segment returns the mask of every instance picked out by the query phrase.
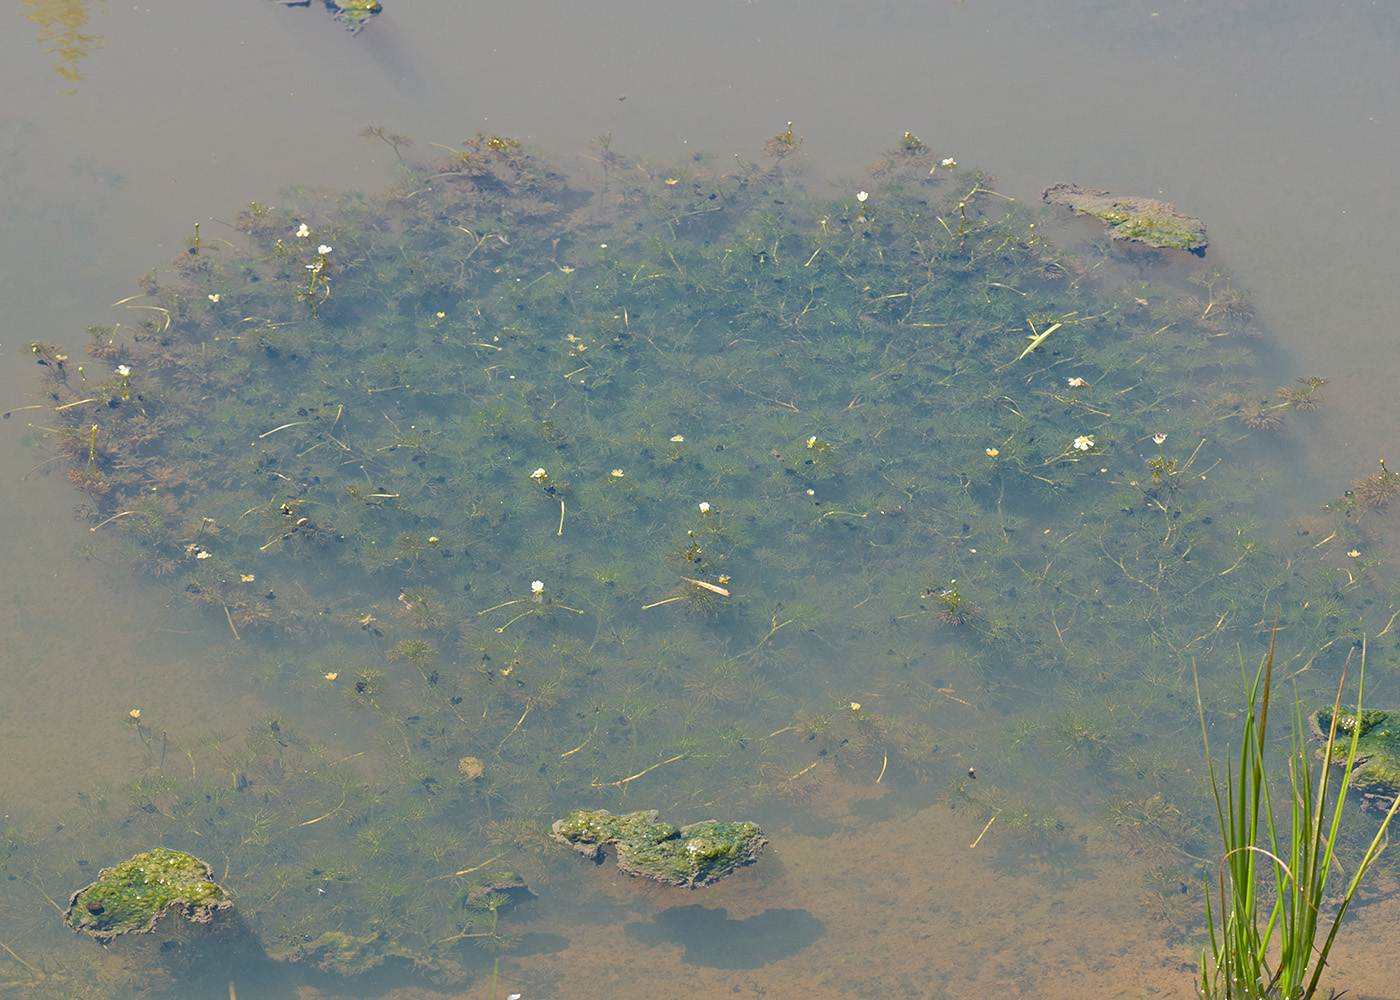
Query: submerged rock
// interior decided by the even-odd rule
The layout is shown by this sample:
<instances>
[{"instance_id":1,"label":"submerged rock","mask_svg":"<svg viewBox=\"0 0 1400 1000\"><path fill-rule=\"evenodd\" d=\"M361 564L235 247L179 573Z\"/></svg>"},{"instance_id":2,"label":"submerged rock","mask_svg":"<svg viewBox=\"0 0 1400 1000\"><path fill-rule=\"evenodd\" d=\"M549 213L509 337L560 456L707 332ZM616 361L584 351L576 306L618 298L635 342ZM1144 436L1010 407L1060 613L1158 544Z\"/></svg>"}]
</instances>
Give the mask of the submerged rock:
<instances>
[{"instance_id":1,"label":"submerged rock","mask_svg":"<svg viewBox=\"0 0 1400 1000\"><path fill-rule=\"evenodd\" d=\"M1042 196L1047 203L1066 206L1079 213L1091 215L1105 222L1113 238L1139 241L1155 247L1181 249L1201 254L1208 243L1205 227L1201 221L1177 212L1173 205L1159 200L1132 196L1115 196L1106 191L1084 189L1074 184L1060 183L1046 188Z\"/></svg>"},{"instance_id":2,"label":"submerged rock","mask_svg":"<svg viewBox=\"0 0 1400 1000\"><path fill-rule=\"evenodd\" d=\"M605 810L574 810L553 824L553 837L591 859L599 859L606 845L615 845L618 867L628 874L650 878L666 884L694 888L714 883L742 866L756 861L767 841L758 825L748 821L723 823L711 819L678 828L670 824L656 822L658 811L646 810L616 816Z\"/></svg>"},{"instance_id":3,"label":"submerged rock","mask_svg":"<svg viewBox=\"0 0 1400 1000\"><path fill-rule=\"evenodd\" d=\"M471 977L470 969L461 963L451 949L438 949L466 938L496 950L511 939L497 928L497 913L535 896L521 877L513 873L500 871L485 873L461 890L446 909L455 915L456 933L425 947L416 947L402 924L366 927L358 934L339 926L316 935L294 934L267 948L267 957L278 962L303 963L340 976L356 976L370 971L397 959L421 970L430 970L434 978L446 982L460 982Z\"/></svg>"},{"instance_id":4,"label":"submerged rock","mask_svg":"<svg viewBox=\"0 0 1400 1000\"><path fill-rule=\"evenodd\" d=\"M217 911L234 905L222 888L212 881L212 870L208 864L190 854L157 847L111 868L101 870L98 880L73 894L65 920L73 929L87 932L100 942L106 943L123 934L150 932L166 910L176 910L192 923L209 923Z\"/></svg>"},{"instance_id":5,"label":"submerged rock","mask_svg":"<svg viewBox=\"0 0 1400 1000\"><path fill-rule=\"evenodd\" d=\"M268 955L275 961L304 962L326 972L342 976L356 976L379 967L390 959L397 959L417 967L433 969L437 975L453 980L466 979L467 973L457 962L445 956L433 957L405 945L383 929L370 929L359 935L338 929L325 931L309 940L298 939L287 947L269 950Z\"/></svg>"},{"instance_id":6,"label":"submerged rock","mask_svg":"<svg viewBox=\"0 0 1400 1000\"><path fill-rule=\"evenodd\" d=\"M1333 744L1332 763L1345 768L1353 731L1358 730L1357 751L1351 774L1350 788L1361 795L1363 810L1387 812L1400 792L1400 714L1364 708L1361 712L1342 710L1337 717L1336 739ZM1317 738L1326 741L1331 727L1333 708L1325 705L1308 718L1310 725ZM1325 746L1318 750L1319 759L1327 759Z\"/></svg>"}]
</instances>

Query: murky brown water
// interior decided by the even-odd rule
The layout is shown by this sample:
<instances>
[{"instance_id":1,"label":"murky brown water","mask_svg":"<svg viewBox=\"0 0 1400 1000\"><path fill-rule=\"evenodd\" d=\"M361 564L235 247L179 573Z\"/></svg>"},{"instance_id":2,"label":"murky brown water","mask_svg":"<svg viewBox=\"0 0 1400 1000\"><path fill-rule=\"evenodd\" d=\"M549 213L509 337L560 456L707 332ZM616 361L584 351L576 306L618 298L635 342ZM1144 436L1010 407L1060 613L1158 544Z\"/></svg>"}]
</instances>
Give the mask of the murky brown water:
<instances>
[{"instance_id":1,"label":"murky brown water","mask_svg":"<svg viewBox=\"0 0 1400 1000\"><path fill-rule=\"evenodd\" d=\"M865 161L906 129L998 174L1003 192L1028 200L1059 179L1167 199L1208 222L1214 247L1255 299L1279 354L1279 378L1315 373L1333 380L1325 419L1304 432L1310 464L1295 477L1299 503L1322 499L1385 456L1400 421L1392 403L1400 356L1394 349L1397 125L1394 116L1400 19L1385 6L1285 4L972 3L787 6L770 2L457 5L398 0L358 38L346 34L319 9L285 8L268 0L154 0L136 5L27 2L1 30L0 240L0 410L30 402L30 339L74 340L87 323L131 321L116 303L134 292L133 278L168 259L198 220L207 239L250 198L272 203L287 185L379 188L395 164L391 149L356 134L370 123L447 146L480 129L529 138L554 151L586 156L590 136L611 131L616 147L666 160L690 151L746 155L791 119L815 174L860 179ZM541 906L521 930L568 937L568 948L521 958L501 991L588 997L656 997L681 982L690 995L928 997L1188 997L1194 956L1174 945L1137 902L1141 862L1109 842L1083 846L1089 876L1061 884L1042 871L1012 871L972 844L982 825L926 796L885 806L874 776L817 804L830 822L816 837L796 827L772 830L771 858L691 903L752 924L768 952L753 968L714 968L700 943L673 940L672 897L601 869L581 871L576 907L601 906L608 918L579 929L576 911ZM0 425L0 633L0 808L60 825L77 789L123 780L138 750L124 721L128 709L157 705L202 727L235 729L278 699L219 669L223 636L168 608L158 588L80 551L90 532L67 515L77 498L32 438L23 409ZM1335 954L1354 996L1390 994L1395 901L1363 907ZM72 63L82 80L61 79L24 14L90 13L84 32L103 40ZM802 949L808 919L821 922L819 943ZM720 916L692 913L679 926L702 928Z\"/></svg>"}]
</instances>

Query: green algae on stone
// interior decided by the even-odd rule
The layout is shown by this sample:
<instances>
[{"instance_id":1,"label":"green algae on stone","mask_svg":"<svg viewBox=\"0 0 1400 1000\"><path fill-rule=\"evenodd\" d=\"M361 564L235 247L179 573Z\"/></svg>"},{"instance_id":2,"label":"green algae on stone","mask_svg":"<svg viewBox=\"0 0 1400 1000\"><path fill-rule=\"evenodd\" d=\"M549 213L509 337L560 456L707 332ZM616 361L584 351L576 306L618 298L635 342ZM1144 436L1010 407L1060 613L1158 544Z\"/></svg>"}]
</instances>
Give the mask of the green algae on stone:
<instances>
[{"instance_id":1,"label":"green algae on stone","mask_svg":"<svg viewBox=\"0 0 1400 1000\"><path fill-rule=\"evenodd\" d=\"M323 0L325 7L353 34L362 30L366 23L382 11L382 6L379 0ZM310 6L312 0L277 0L285 6Z\"/></svg>"},{"instance_id":2,"label":"green algae on stone","mask_svg":"<svg viewBox=\"0 0 1400 1000\"><path fill-rule=\"evenodd\" d=\"M618 867L628 874L650 878L662 883L693 888L713 883L757 859L767 841L758 825L747 821L724 823L709 819L679 828L667 823L657 823L657 810L644 810L616 816L605 810L575 810L553 824L553 837L591 859L598 859L606 845L616 845Z\"/></svg>"},{"instance_id":3,"label":"green algae on stone","mask_svg":"<svg viewBox=\"0 0 1400 1000\"><path fill-rule=\"evenodd\" d=\"M1088 190L1073 184L1059 183L1046 188L1042 196L1047 203L1066 206L1079 213L1092 215L1106 223L1112 238L1139 241L1154 247L1180 249L1201 253L1208 244L1205 227L1201 221L1177 212L1173 205L1159 200L1132 196L1115 196L1106 191Z\"/></svg>"},{"instance_id":4,"label":"green algae on stone","mask_svg":"<svg viewBox=\"0 0 1400 1000\"><path fill-rule=\"evenodd\" d=\"M1358 730L1356 755L1350 778L1350 788L1361 796L1363 810L1387 812L1400 791L1400 713L1369 709L1359 711L1343 710L1337 717L1337 738L1332 746L1332 761L1336 766L1345 767L1353 732ZM1324 705L1308 719L1313 732L1320 739L1327 740L1331 728L1333 707ZM1318 750L1318 756L1325 759L1327 749L1326 745Z\"/></svg>"},{"instance_id":5,"label":"green algae on stone","mask_svg":"<svg viewBox=\"0 0 1400 1000\"><path fill-rule=\"evenodd\" d=\"M340 21L353 33L357 33L362 30L366 23L381 12L382 7L378 0L335 0L333 5L335 9L334 17Z\"/></svg>"},{"instance_id":6,"label":"green algae on stone","mask_svg":"<svg viewBox=\"0 0 1400 1000\"><path fill-rule=\"evenodd\" d=\"M149 932L163 913L176 908L187 920L197 923L209 923L217 911L234 905L222 888L212 881L212 870L207 863L191 855L163 848L156 848L111 868L103 869L97 881L74 893L65 920L75 930L86 931L100 942L106 943L123 934Z\"/></svg>"}]
</instances>

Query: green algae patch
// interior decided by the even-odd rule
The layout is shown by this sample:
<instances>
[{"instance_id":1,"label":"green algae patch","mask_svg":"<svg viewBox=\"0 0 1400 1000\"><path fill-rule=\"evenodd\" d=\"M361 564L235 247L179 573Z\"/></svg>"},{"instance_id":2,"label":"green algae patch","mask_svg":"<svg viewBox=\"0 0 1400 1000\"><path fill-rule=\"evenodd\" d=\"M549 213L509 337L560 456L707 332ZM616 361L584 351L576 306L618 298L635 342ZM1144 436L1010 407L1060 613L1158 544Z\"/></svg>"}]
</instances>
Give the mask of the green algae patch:
<instances>
[{"instance_id":1,"label":"green algae patch","mask_svg":"<svg viewBox=\"0 0 1400 1000\"><path fill-rule=\"evenodd\" d=\"M618 867L630 875L646 877L666 884L694 888L712 884L742 866L756 861L767 841L758 825L747 821L723 823L711 819L680 827L657 821L657 810L644 810L616 816L605 810L575 810L553 824L553 838L591 859L599 859L607 845L615 845Z\"/></svg>"},{"instance_id":2,"label":"green algae patch","mask_svg":"<svg viewBox=\"0 0 1400 1000\"><path fill-rule=\"evenodd\" d=\"M209 923L217 911L234 905L224 890L212 880L212 870L208 864L192 855L157 847L116 866L102 870L97 881L74 893L65 920L73 929L87 932L100 942L106 943L123 934L150 932L166 910L175 909L192 923Z\"/></svg>"},{"instance_id":3,"label":"green algae patch","mask_svg":"<svg viewBox=\"0 0 1400 1000\"><path fill-rule=\"evenodd\" d=\"M323 971L345 976L359 975L382 965L389 959L398 959L418 967L433 968L438 975L459 980L466 978L467 973L459 964L444 956L430 957L405 945L382 930L371 930L359 935L340 930L328 930L308 941L300 942L282 951L270 951L268 956L277 961L308 963Z\"/></svg>"},{"instance_id":4,"label":"green algae patch","mask_svg":"<svg viewBox=\"0 0 1400 1000\"><path fill-rule=\"evenodd\" d=\"M1159 200L1132 196L1115 196L1106 191L1088 190L1073 184L1059 183L1046 188L1042 196L1047 203L1068 207L1078 213L1091 215L1106 223L1112 238L1142 242L1154 247L1188 250L1200 254L1208 244L1205 227L1201 221L1178 212L1173 205Z\"/></svg>"},{"instance_id":5,"label":"green algae patch","mask_svg":"<svg viewBox=\"0 0 1400 1000\"><path fill-rule=\"evenodd\" d=\"M1360 795L1364 810L1386 813L1400 792L1400 713L1369 709L1359 711L1343 710L1337 717L1337 738L1332 746L1332 763L1345 768L1353 732L1359 731L1356 755L1351 774L1350 788ZM1326 706L1317 710L1308 720L1316 737L1326 741L1331 728L1333 707ZM1327 746L1318 749L1319 758L1326 758Z\"/></svg>"},{"instance_id":6,"label":"green algae patch","mask_svg":"<svg viewBox=\"0 0 1400 1000\"><path fill-rule=\"evenodd\" d=\"M353 33L358 33L374 17L382 11L382 7L378 0L336 0L333 5L335 18L340 21Z\"/></svg>"},{"instance_id":7,"label":"green algae patch","mask_svg":"<svg viewBox=\"0 0 1400 1000\"><path fill-rule=\"evenodd\" d=\"M327 10L353 34L357 34L371 20L383 10L380 0L321 0ZM314 0L277 0L285 6L311 6Z\"/></svg>"}]
</instances>

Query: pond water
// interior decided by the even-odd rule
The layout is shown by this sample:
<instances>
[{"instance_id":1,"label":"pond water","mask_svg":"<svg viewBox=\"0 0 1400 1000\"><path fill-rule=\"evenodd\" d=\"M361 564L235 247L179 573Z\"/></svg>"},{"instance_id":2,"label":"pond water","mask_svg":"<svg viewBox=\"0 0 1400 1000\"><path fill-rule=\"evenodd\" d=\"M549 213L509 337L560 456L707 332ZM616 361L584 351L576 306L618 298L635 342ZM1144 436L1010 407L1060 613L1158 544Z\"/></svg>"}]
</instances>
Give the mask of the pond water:
<instances>
[{"instance_id":1,"label":"pond water","mask_svg":"<svg viewBox=\"0 0 1400 1000\"><path fill-rule=\"evenodd\" d=\"M0 980L14 996L397 997L756 995L1131 997L1191 995L1204 926L1202 879L1217 851L1190 671L1198 666L1214 738L1227 743L1240 707L1238 655L1257 660L1278 609L1288 675L1304 699L1328 697L1352 642L1371 635L1370 704L1394 703L1397 591L1389 516L1393 314L1395 17L1376 5L1012 4L817 6L633 4L456 9L400 0L354 35L318 4L31 2L4 32L3 211L0 453L5 615L0 750L6 881L0 891ZM107 868L157 845L201 856L234 898L237 934L104 949L62 925L67 898ZM591 863L548 838L551 821L574 809L658 810L665 822L753 820L769 839L759 861L701 889L669 887ZM1204 256L1109 242L1097 223L1040 208L1040 190L1059 180L1170 201L1209 225ZM1335 987L1389 996L1394 870L1382 867L1334 953Z\"/></svg>"}]
</instances>

